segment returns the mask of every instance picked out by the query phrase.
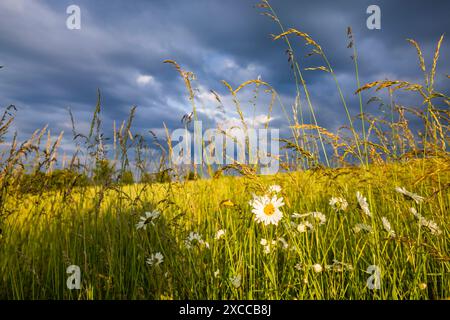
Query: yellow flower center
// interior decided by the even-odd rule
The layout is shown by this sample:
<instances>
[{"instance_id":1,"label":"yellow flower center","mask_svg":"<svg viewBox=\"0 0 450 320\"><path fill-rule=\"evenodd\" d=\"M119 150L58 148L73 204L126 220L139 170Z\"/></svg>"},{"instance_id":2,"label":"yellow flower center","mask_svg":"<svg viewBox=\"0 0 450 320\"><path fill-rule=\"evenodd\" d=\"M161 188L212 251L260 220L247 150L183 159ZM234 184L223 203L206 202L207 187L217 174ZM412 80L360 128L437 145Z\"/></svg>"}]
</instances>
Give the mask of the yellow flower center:
<instances>
[{"instance_id":1,"label":"yellow flower center","mask_svg":"<svg viewBox=\"0 0 450 320\"><path fill-rule=\"evenodd\" d=\"M264 208L264 213L269 216L273 214L274 214L275 210L275 208L272 203L267 204Z\"/></svg>"}]
</instances>

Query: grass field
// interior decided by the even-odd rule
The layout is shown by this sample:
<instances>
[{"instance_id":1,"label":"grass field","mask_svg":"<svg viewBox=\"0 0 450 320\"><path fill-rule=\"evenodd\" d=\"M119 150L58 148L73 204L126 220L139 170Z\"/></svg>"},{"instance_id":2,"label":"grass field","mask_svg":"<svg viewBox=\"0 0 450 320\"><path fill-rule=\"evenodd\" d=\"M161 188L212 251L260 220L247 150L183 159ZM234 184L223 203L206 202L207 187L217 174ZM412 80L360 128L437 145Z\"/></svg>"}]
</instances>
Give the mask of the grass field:
<instances>
[{"instance_id":1,"label":"grass field","mask_svg":"<svg viewBox=\"0 0 450 320\"><path fill-rule=\"evenodd\" d=\"M290 137L281 137L280 172L274 175L259 175L257 167L239 163L214 168L206 165L184 167L172 165L173 148L168 129L166 138L136 133L132 126L135 108L121 125L114 123L112 140L106 145L102 123L102 100L100 89L89 132L78 133L72 112L74 154L69 157L58 154L63 134L53 137L47 127L38 130L23 143L10 133L16 107L8 107L0 121L0 299L450 299L450 211L449 97L435 88L439 51L444 37L439 38L431 64L426 66L419 43L409 40L418 54L418 70L423 72L423 84L397 80L385 80L360 84L355 41L351 29L347 29L355 70L355 94L359 101L359 113L352 115L336 76L322 47L309 35L296 29L285 28L267 0L257 5L281 30L274 40L284 43L295 85L297 98L290 111L284 106L275 89L260 79L250 80L234 88L224 81L228 102L247 129L254 105L239 101L239 93L252 88L254 96L268 94L270 98L266 128L273 110L285 114ZM306 81L292 46L293 41L305 42L324 66L308 69L314 72L327 72L335 81L342 111L349 119L337 132L319 126ZM180 74L193 110L188 116L197 121L196 77L172 60L165 60ZM79 288L70 291L71 275L67 270L72 265L79 267L81 279ZM417 106L402 105L395 95L399 92L416 96ZM370 115L367 104L383 101L387 113ZM148 173L148 163L155 164L158 170ZM387 95L371 97L365 105L366 93ZM214 92L217 101L223 108L221 95ZM151 148L159 150L158 157L149 152Z\"/></svg>"},{"instance_id":2,"label":"grass field","mask_svg":"<svg viewBox=\"0 0 450 320\"><path fill-rule=\"evenodd\" d=\"M396 165L377 166L370 169L325 169L320 171L288 174L260 178L257 184L246 178L225 177L215 180L153 185L142 193L144 186L138 184L124 188L122 197L117 191L110 191L98 211L96 193L92 188L76 190L65 201L61 192L46 193L38 198L25 198L18 209L23 214L14 218L5 230L0 247L1 298L16 299L61 298L90 299L331 299L436 299L450 297L450 264L448 212L450 205L450 194L436 192L440 186L450 183L450 175L437 179L427 178L417 184L417 177L450 164L426 160ZM260 194L272 184L280 185L285 204L281 209L283 216L278 226L256 224L249 202L253 193ZM68 290L66 286L66 267L73 264L81 266L82 290ZM371 274L366 272L371 264L379 267L381 278L379 290L370 290L366 284ZM142 230L135 227L144 212L159 210L162 214ZM424 200L418 203L393 190L401 185L424 196ZM347 210L336 212L328 202L332 196L344 197L348 202ZM423 217L436 223L439 230L420 225L409 209L414 207ZM325 214L326 223L321 224L310 217L291 217L295 213L318 212ZM355 195L358 190L368 199L371 218L363 212ZM163 263L151 266L145 261L158 251L163 255ZM387 217L396 236L390 235L383 226L382 217ZM186 243L190 232L197 232L202 238ZM354 227L360 224L371 226L372 232L359 231ZM304 232L298 225L307 221L314 227ZM270 253L261 243L261 239L269 241ZM216 238L218 230L226 231L220 238Z\"/></svg>"}]
</instances>

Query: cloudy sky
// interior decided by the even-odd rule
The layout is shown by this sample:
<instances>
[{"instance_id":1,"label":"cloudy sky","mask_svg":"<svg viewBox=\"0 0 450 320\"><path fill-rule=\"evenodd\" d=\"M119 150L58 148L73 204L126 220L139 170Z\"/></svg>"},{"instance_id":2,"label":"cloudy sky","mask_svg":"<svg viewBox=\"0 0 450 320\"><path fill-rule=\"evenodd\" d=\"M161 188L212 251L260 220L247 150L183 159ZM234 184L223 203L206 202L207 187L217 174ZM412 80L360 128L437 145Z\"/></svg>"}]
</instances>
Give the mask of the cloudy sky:
<instances>
[{"instance_id":1,"label":"cloudy sky","mask_svg":"<svg viewBox=\"0 0 450 320\"><path fill-rule=\"evenodd\" d=\"M279 34L279 29L276 24L254 7L256 0L127 1L111 0L62 0L58 1L0 0L0 64L5 67L0 70L0 103L3 108L13 103L18 109L15 128L23 138L47 123L54 134L65 131L64 148L69 152L71 143L71 127L67 107L72 109L79 131L87 133L89 118L95 106L97 87L103 94L103 115L105 129L112 128L113 119L119 123L126 118L131 105L136 105L138 110L133 132L147 133L150 129L161 135L164 122L171 129L181 127L180 118L191 110L183 82L172 66L162 63L166 59L174 59L185 69L195 73L200 118L210 124L237 118L227 92L220 80L225 80L235 88L243 81L260 77L275 87L287 109L294 103L295 86L283 43L271 39L270 34ZM335 1L272 0L272 4L286 27L293 27L308 33L321 44L337 75L353 115L357 114L359 106L353 93L356 88L353 64L346 34L347 26L352 26L359 54L361 83L387 78L414 81L422 81L415 50L405 39L412 38L420 42L429 66L435 45L441 34L450 31L450 2L445 0L428 1L349 0ZM336 89L330 75L319 71L304 71L320 126L335 130L345 123L345 114ZM445 75L450 73L449 41L445 38L441 51L437 80L439 86L449 85ZM81 8L81 30L69 30L66 26L66 8L73 3ZM381 7L381 30L370 30L366 27L367 7L375 3ZM318 59L303 57L309 51L299 39L293 39L302 68L323 64ZM224 96L226 115L219 113L210 88ZM274 109L273 127L286 127L279 104ZM248 117L253 117L248 106L253 93L250 88L240 96ZM257 114L266 113L269 97L262 94L258 101Z\"/></svg>"}]
</instances>

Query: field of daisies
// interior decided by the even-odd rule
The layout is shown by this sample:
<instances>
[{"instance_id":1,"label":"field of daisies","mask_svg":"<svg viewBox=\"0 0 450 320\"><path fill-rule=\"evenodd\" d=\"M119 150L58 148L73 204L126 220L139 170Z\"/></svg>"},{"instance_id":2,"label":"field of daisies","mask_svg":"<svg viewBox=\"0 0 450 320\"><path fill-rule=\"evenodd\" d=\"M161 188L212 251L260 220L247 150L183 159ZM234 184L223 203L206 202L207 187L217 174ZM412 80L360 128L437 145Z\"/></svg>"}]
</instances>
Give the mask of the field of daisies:
<instances>
[{"instance_id":1,"label":"field of daisies","mask_svg":"<svg viewBox=\"0 0 450 320\"><path fill-rule=\"evenodd\" d=\"M448 191L439 192L438 187L450 183L449 175L441 175L438 180L426 173L436 169L432 159L393 165L374 166L369 169L359 168L326 169L253 177L224 177L216 179L147 185L137 184L105 192L99 208L97 187L81 188L73 191L68 200L62 192L50 192L38 197L30 196L19 203L22 215L7 223L0 244L0 298L5 299L441 299L450 297L450 261L448 216L450 200ZM72 265L80 267L80 289L69 290L67 268ZM418 173L424 173L423 180L417 181Z\"/></svg>"}]
</instances>

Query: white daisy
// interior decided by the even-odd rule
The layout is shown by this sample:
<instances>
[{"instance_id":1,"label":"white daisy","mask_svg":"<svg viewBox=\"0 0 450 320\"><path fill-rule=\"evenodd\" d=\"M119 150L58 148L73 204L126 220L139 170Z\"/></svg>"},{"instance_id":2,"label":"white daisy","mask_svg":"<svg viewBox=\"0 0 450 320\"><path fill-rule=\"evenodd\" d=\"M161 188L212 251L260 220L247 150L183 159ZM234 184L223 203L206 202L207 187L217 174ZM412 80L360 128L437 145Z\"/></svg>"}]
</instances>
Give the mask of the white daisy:
<instances>
[{"instance_id":1,"label":"white daisy","mask_svg":"<svg viewBox=\"0 0 450 320\"><path fill-rule=\"evenodd\" d=\"M278 243L279 241L282 245L282 247L284 250L288 249L289 246L286 240L282 237L281 237L279 238L278 239Z\"/></svg>"},{"instance_id":2,"label":"white daisy","mask_svg":"<svg viewBox=\"0 0 450 320\"><path fill-rule=\"evenodd\" d=\"M239 288L241 285L241 279L242 279L241 275L237 274L239 275L233 276L235 277L230 277L231 284L236 288Z\"/></svg>"},{"instance_id":3,"label":"white daisy","mask_svg":"<svg viewBox=\"0 0 450 320\"><path fill-rule=\"evenodd\" d=\"M397 187L396 186L395 191L402 194L406 197L413 200L418 204L424 200L424 197L423 197L419 195L408 191L403 187Z\"/></svg>"},{"instance_id":4,"label":"white daisy","mask_svg":"<svg viewBox=\"0 0 450 320\"><path fill-rule=\"evenodd\" d=\"M317 221L318 221L320 225L325 224L326 220L326 216L323 213L319 212L311 212L311 216Z\"/></svg>"},{"instance_id":5,"label":"white daisy","mask_svg":"<svg viewBox=\"0 0 450 320\"><path fill-rule=\"evenodd\" d=\"M313 230L314 228L314 227L310 222L306 221L301 223L297 225L297 231L301 233L307 232L309 230Z\"/></svg>"},{"instance_id":6,"label":"white daisy","mask_svg":"<svg viewBox=\"0 0 450 320\"><path fill-rule=\"evenodd\" d=\"M323 213L319 212L308 212L310 213L302 214L294 213L290 216L293 218L303 218L311 216L322 225L323 224L326 222L326 217Z\"/></svg>"},{"instance_id":7,"label":"white daisy","mask_svg":"<svg viewBox=\"0 0 450 320\"><path fill-rule=\"evenodd\" d=\"M225 235L226 231L227 230L221 229L219 230L218 230L215 236L215 239L218 240L219 240Z\"/></svg>"},{"instance_id":8,"label":"white daisy","mask_svg":"<svg viewBox=\"0 0 450 320\"><path fill-rule=\"evenodd\" d=\"M396 235L392 228L390 223L386 217L382 217L382 223L384 228L388 233L388 235L392 238L394 238Z\"/></svg>"},{"instance_id":9,"label":"white daisy","mask_svg":"<svg viewBox=\"0 0 450 320\"><path fill-rule=\"evenodd\" d=\"M277 185L271 185L268 190L269 193L276 193L274 194L281 192L282 189L281 186Z\"/></svg>"},{"instance_id":10,"label":"white daisy","mask_svg":"<svg viewBox=\"0 0 450 320\"><path fill-rule=\"evenodd\" d=\"M220 270L218 268L214 273L214 277L217 278L218 278L220 274Z\"/></svg>"},{"instance_id":11,"label":"white daisy","mask_svg":"<svg viewBox=\"0 0 450 320\"><path fill-rule=\"evenodd\" d=\"M260 243L264 248L264 252L265 254L269 254L274 246L276 246L277 242L273 240L271 241L269 241L263 238L264 239L261 239Z\"/></svg>"},{"instance_id":12,"label":"white daisy","mask_svg":"<svg viewBox=\"0 0 450 320\"><path fill-rule=\"evenodd\" d=\"M329 203L332 208L336 211L344 211L347 209L348 205L348 203L345 198L341 197L331 197Z\"/></svg>"},{"instance_id":13,"label":"white daisy","mask_svg":"<svg viewBox=\"0 0 450 320\"><path fill-rule=\"evenodd\" d=\"M323 271L323 269L321 265L319 264L314 264L312 267L314 271L314 272L319 273Z\"/></svg>"},{"instance_id":14,"label":"white daisy","mask_svg":"<svg viewBox=\"0 0 450 320\"><path fill-rule=\"evenodd\" d=\"M359 205L362 210L367 216L371 217L371 213L367 201L366 197L364 197L358 190L356 194L356 195Z\"/></svg>"},{"instance_id":15,"label":"white daisy","mask_svg":"<svg viewBox=\"0 0 450 320\"><path fill-rule=\"evenodd\" d=\"M301 263L297 263L294 267L295 269L299 271L303 270L303 267Z\"/></svg>"},{"instance_id":16,"label":"white daisy","mask_svg":"<svg viewBox=\"0 0 450 320\"><path fill-rule=\"evenodd\" d=\"M202 246L206 246L204 247L209 248L209 243L203 240L202 237L198 233L194 232L191 231L185 241L185 246L189 249L197 245Z\"/></svg>"},{"instance_id":17,"label":"white daisy","mask_svg":"<svg viewBox=\"0 0 450 320\"><path fill-rule=\"evenodd\" d=\"M408 210L418 219L422 218L422 217L417 211L415 208L412 207Z\"/></svg>"},{"instance_id":18,"label":"white daisy","mask_svg":"<svg viewBox=\"0 0 450 320\"><path fill-rule=\"evenodd\" d=\"M372 227L369 225L364 224L360 223L361 224L356 224L353 229L355 233L360 233L358 232L364 231L368 233L372 233L373 231Z\"/></svg>"},{"instance_id":19,"label":"white daisy","mask_svg":"<svg viewBox=\"0 0 450 320\"><path fill-rule=\"evenodd\" d=\"M277 225L280 220L281 220L283 215L279 208L284 205L282 196L278 199L276 195L269 197L266 195L262 196L258 196L254 195L252 201L251 199L250 204L253 207L252 211L255 215L255 221L264 223L266 225L272 224Z\"/></svg>"},{"instance_id":20,"label":"white daisy","mask_svg":"<svg viewBox=\"0 0 450 320\"><path fill-rule=\"evenodd\" d=\"M290 216L293 218L301 218L306 216L304 214L300 214L295 212Z\"/></svg>"},{"instance_id":21,"label":"white daisy","mask_svg":"<svg viewBox=\"0 0 450 320\"><path fill-rule=\"evenodd\" d=\"M151 255L150 258L147 259L146 263L150 265L151 266L157 266L164 262L164 256L160 253L162 252L158 252L156 253Z\"/></svg>"},{"instance_id":22,"label":"white daisy","mask_svg":"<svg viewBox=\"0 0 450 320\"><path fill-rule=\"evenodd\" d=\"M141 216L139 221L136 225L136 228L137 230L142 229L146 230L147 224L151 224L154 225L154 221L159 218L160 214L160 212L156 210L155 210L151 212L146 212L145 211L144 216Z\"/></svg>"},{"instance_id":23,"label":"white daisy","mask_svg":"<svg viewBox=\"0 0 450 320\"><path fill-rule=\"evenodd\" d=\"M325 268L328 271L342 272L348 270L346 271L351 271L353 270L353 266L350 264L342 262L337 261L339 260L333 259L333 264L331 265L326 265Z\"/></svg>"},{"instance_id":24,"label":"white daisy","mask_svg":"<svg viewBox=\"0 0 450 320\"><path fill-rule=\"evenodd\" d=\"M414 208L410 208L410 212L415 216L419 223L419 226L422 227L422 226L428 228L433 235L440 235L442 232L439 227L434 221L428 220L418 213L416 209Z\"/></svg>"},{"instance_id":25,"label":"white daisy","mask_svg":"<svg viewBox=\"0 0 450 320\"><path fill-rule=\"evenodd\" d=\"M430 220L423 219L420 221L420 225L425 227L428 228L433 235L440 235L442 232L439 227L435 222Z\"/></svg>"}]
</instances>

